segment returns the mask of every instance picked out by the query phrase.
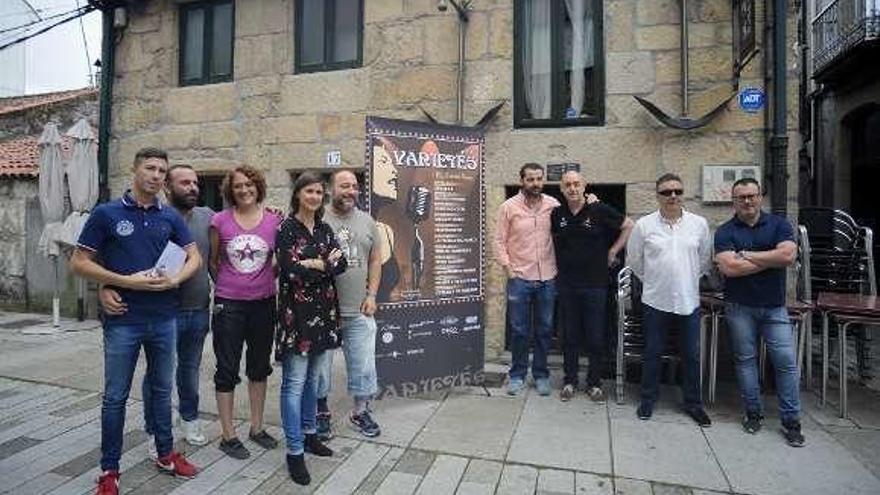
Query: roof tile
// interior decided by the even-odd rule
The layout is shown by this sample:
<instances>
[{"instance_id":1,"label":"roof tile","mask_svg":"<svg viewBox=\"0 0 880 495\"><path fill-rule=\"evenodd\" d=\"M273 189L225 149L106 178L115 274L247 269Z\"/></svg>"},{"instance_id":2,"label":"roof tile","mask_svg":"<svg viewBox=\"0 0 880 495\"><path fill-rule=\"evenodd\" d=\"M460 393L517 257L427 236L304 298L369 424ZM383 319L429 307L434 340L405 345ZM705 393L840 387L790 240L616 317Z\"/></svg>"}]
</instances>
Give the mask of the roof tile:
<instances>
[{"instance_id":1,"label":"roof tile","mask_svg":"<svg viewBox=\"0 0 880 495\"><path fill-rule=\"evenodd\" d=\"M0 177L6 178L11 177L25 178L30 177L37 177L39 173L39 135L32 135L0 142ZM62 136L62 154L66 160L72 151L73 138L66 136Z\"/></svg>"},{"instance_id":2,"label":"roof tile","mask_svg":"<svg viewBox=\"0 0 880 495\"><path fill-rule=\"evenodd\" d=\"M49 93L16 97L0 98L0 115L4 115L45 105L49 105L84 96L93 95L97 95L98 90L94 88L81 88L81 89Z\"/></svg>"}]
</instances>

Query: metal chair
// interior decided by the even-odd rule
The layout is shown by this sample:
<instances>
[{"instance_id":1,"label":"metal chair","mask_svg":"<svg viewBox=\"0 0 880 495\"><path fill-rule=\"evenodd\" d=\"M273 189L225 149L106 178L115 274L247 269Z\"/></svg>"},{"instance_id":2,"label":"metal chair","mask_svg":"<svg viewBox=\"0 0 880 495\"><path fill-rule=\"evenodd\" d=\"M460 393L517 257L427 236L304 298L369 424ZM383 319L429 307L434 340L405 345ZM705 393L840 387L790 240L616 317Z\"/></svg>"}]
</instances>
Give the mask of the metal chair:
<instances>
[{"instance_id":1,"label":"metal chair","mask_svg":"<svg viewBox=\"0 0 880 495\"><path fill-rule=\"evenodd\" d=\"M788 307L790 316L798 325L798 363L800 375L805 377L805 385L808 389L812 387L812 360L806 357L811 356L812 348L811 344L813 315L815 311L815 306L813 297L812 280L811 246L808 229L803 225L798 225L797 233L798 249L796 265L797 274L796 291L796 302Z\"/></svg>"},{"instance_id":2,"label":"metal chair","mask_svg":"<svg viewBox=\"0 0 880 495\"><path fill-rule=\"evenodd\" d=\"M873 255L873 233L870 228L860 226L845 211L828 208L807 207L800 210L799 221L809 232L811 267L811 280L813 292L840 292L870 294L877 294Z\"/></svg>"},{"instance_id":3,"label":"metal chair","mask_svg":"<svg viewBox=\"0 0 880 495\"><path fill-rule=\"evenodd\" d=\"M708 403L714 403L716 395L718 351L718 341L720 333L720 324L724 309L724 301L721 295L701 295L701 310L704 312L702 320L710 322L708 324L710 339L709 344L709 358L708 369L709 373L708 382Z\"/></svg>"},{"instance_id":4,"label":"metal chair","mask_svg":"<svg viewBox=\"0 0 880 495\"><path fill-rule=\"evenodd\" d=\"M838 324L838 335L839 357L840 366L838 371L840 392L839 417L846 418L848 414L847 406L848 392L847 378L848 374L846 337L848 328L853 324L861 324L867 327L875 327L880 326L880 318L859 315L843 314L833 314L832 317Z\"/></svg>"},{"instance_id":5,"label":"metal chair","mask_svg":"<svg viewBox=\"0 0 880 495\"><path fill-rule=\"evenodd\" d=\"M830 208L808 207L800 209L799 218L809 231L811 271L810 276L812 295L822 292L852 293L872 295L878 294L873 252L873 231L869 228L858 225L852 217L844 211ZM829 329L827 325L823 325L822 340L822 403L824 404L825 390L827 386L828 363ZM857 368L861 371L867 369L867 347L864 334L856 334ZM806 345L806 373L809 386L812 382L812 367L813 355L812 334L808 333L808 341Z\"/></svg>"},{"instance_id":6,"label":"metal chair","mask_svg":"<svg viewBox=\"0 0 880 495\"><path fill-rule=\"evenodd\" d=\"M627 353L627 345L633 345L629 342L634 335L641 332L641 316L636 314L633 298L633 288L634 276L631 268L626 266L618 273L617 280L616 304L617 308L617 341L616 364L616 399L618 404L622 404L624 400L624 386L626 358L635 356L632 352Z\"/></svg>"}]
</instances>

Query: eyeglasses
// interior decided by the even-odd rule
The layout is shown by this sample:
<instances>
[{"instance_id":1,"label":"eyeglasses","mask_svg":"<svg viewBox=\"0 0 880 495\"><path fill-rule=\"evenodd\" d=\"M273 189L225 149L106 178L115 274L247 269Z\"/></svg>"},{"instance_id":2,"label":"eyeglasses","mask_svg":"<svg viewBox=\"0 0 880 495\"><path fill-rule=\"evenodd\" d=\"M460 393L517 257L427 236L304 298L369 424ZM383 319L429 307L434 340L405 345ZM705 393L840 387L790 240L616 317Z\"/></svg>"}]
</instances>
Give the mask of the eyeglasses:
<instances>
[{"instance_id":1,"label":"eyeglasses","mask_svg":"<svg viewBox=\"0 0 880 495\"><path fill-rule=\"evenodd\" d=\"M672 196L673 193L677 196L679 197L683 195L684 191L683 189L665 189L667 190L663 190L657 191L658 194L667 197Z\"/></svg>"},{"instance_id":2,"label":"eyeglasses","mask_svg":"<svg viewBox=\"0 0 880 495\"><path fill-rule=\"evenodd\" d=\"M754 201L761 197L761 195L759 194L746 194L748 195L744 195L734 196L734 200L740 202Z\"/></svg>"}]
</instances>

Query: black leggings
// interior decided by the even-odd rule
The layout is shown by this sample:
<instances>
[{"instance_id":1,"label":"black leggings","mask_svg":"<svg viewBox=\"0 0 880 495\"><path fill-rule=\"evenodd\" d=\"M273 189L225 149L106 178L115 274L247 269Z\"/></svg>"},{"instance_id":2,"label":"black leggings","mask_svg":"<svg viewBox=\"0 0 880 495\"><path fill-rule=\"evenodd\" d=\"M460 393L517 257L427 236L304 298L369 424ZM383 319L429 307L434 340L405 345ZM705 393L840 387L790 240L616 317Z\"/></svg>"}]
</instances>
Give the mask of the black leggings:
<instances>
[{"instance_id":1,"label":"black leggings","mask_svg":"<svg viewBox=\"0 0 880 495\"><path fill-rule=\"evenodd\" d=\"M247 342L246 363L246 374L251 382L264 382L272 371L270 359L274 337L275 315L275 297L257 300L233 300L215 297L213 323L213 347L216 359L216 370L214 375L215 389L219 392L232 392L240 381L239 370L243 347Z\"/></svg>"}]
</instances>

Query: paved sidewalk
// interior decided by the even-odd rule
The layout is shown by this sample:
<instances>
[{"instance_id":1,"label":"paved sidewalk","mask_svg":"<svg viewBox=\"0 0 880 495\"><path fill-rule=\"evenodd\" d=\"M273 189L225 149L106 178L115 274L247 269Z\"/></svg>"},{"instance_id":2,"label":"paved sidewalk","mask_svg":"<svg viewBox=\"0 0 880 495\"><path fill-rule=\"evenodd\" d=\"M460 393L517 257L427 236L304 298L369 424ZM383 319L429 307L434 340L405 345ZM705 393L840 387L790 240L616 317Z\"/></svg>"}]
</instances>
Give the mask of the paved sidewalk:
<instances>
[{"instance_id":1,"label":"paved sidewalk","mask_svg":"<svg viewBox=\"0 0 880 495\"><path fill-rule=\"evenodd\" d=\"M834 405L819 409L815 395L804 393L806 448L787 448L779 433L773 398L767 397L768 418L764 429L755 437L741 431L733 383L721 383L719 403L708 410L714 421L712 428L700 429L671 403L676 391L668 388L651 422L635 418L634 387L630 387L627 404L594 405L582 394L565 404L556 397L540 397L532 390L520 397L507 397L501 389L459 389L441 396L416 399L391 399L375 402L376 416L384 431L375 441L362 438L342 424L335 425L337 436L330 444L337 454L331 458L306 457L314 482L307 488L296 486L287 478L283 448L267 451L245 441L254 455L244 462L224 457L217 448L219 432L210 380L213 362L208 341L203 361L202 404L208 433L215 442L200 449L177 443L203 471L195 480L185 481L158 474L147 458L148 439L142 428L139 386L143 365L139 366L127 415L121 484L125 493L150 494L263 493L376 494L685 494L732 493L763 494L880 494L880 406L880 395L851 384L851 420L838 420ZM96 322L64 322L60 331L52 330L46 316L0 312L0 493L84 494L93 491L99 455L100 395L102 381L101 334ZM345 418L344 364L340 354L335 358L334 393L331 401L338 418ZM279 372L271 376L267 416L271 433L281 438L278 405ZM237 414L246 418L246 403L238 401ZM240 422L244 438L249 424Z\"/></svg>"}]
</instances>

